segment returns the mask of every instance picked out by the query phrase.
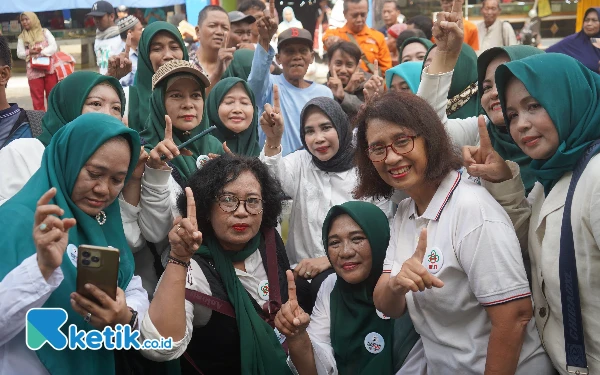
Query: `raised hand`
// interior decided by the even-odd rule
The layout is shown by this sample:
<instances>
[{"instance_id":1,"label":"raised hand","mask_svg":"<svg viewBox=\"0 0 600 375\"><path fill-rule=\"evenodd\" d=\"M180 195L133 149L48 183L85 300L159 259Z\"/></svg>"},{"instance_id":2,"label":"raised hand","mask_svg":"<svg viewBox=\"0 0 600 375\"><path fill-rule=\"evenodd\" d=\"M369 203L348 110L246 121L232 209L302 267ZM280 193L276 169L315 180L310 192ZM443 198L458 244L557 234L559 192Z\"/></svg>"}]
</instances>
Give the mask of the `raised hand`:
<instances>
[{"instance_id":1,"label":"raised hand","mask_svg":"<svg viewBox=\"0 0 600 375\"><path fill-rule=\"evenodd\" d=\"M145 150L143 146L142 145L141 149L137 164L133 172L131 177L130 182L133 181L140 180L142 177L145 170L146 161L148 160L149 155Z\"/></svg>"},{"instance_id":2,"label":"raised hand","mask_svg":"<svg viewBox=\"0 0 600 375\"><path fill-rule=\"evenodd\" d=\"M393 291L404 295L410 291L416 292L425 290L433 287L440 288L444 286L443 282L428 271L422 264L426 253L427 243L427 230L423 229L420 234L418 244L413 256L404 262L400 271L397 275L389 279L390 287Z\"/></svg>"},{"instance_id":3,"label":"raised hand","mask_svg":"<svg viewBox=\"0 0 600 375\"><path fill-rule=\"evenodd\" d=\"M462 47L464 36L462 16L463 0L454 0L452 10L451 12L438 12L436 20L432 29L432 32L437 44L438 52L451 52L459 54Z\"/></svg>"},{"instance_id":4,"label":"raised hand","mask_svg":"<svg viewBox=\"0 0 600 375\"><path fill-rule=\"evenodd\" d=\"M263 16L259 18L256 22L259 33L259 42L264 49L268 51L268 46L273 37L277 32L278 25L275 19L275 8L274 1L270 1L270 7L269 12L264 11Z\"/></svg>"},{"instance_id":5,"label":"raised hand","mask_svg":"<svg viewBox=\"0 0 600 375\"><path fill-rule=\"evenodd\" d=\"M186 149L179 150L173 140L172 122L169 116L165 114L165 136L164 140L160 142L151 150L147 163L148 168L168 170L170 169L166 162L182 154L187 156L191 156L192 152Z\"/></svg>"},{"instance_id":6,"label":"raised hand","mask_svg":"<svg viewBox=\"0 0 600 375\"><path fill-rule=\"evenodd\" d=\"M110 57L108 63L108 71L107 75L111 76L117 79L121 79L122 78L132 71L132 63L129 59L129 55L131 46L131 33L129 33L127 37L126 46L125 51L119 54Z\"/></svg>"},{"instance_id":7,"label":"raised hand","mask_svg":"<svg viewBox=\"0 0 600 375\"><path fill-rule=\"evenodd\" d=\"M288 300L281 308L276 315L274 323L279 332L286 336L287 340L291 340L305 332L307 327L310 322L310 317L299 305L297 300L295 280L292 271L288 270L286 272L288 287Z\"/></svg>"},{"instance_id":8,"label":"raised hand","mask_svg":"<svg viewBox=\"0 0 600 375\"><path fill-rule=\"evenodd\" d=\"M330 268L331 264L329 260L326 256L316 258L309 258L301 260L298 264L293 271L295 276L300 278L311 279L315 277L322 272Z\"/></svg>"},{"instance_id":9,"label":"raised hand","mask_svg":"<svg viewBox=\"0 0 600 375\"><path fill-rule=\"evenodd\" d=\"M327 85L331 90L332 92L334 97L339 101L343 101L345 95L344 88L342 82L338 77L336 72L333 68L331 72L332 74L327 81Z\"/></svg>"},{"instance_id":10,"label":"raised hand","mask_svg":"<svg viewBox=\"0 0 600 375\"><path fill-rule=\"evenodd\" d=\"M190 187L186 187L185 190L187 201L187 217L183 218L179 215L174 221L174 225L168 236L171 247L170 255L184 262L189 262L194 253L198 250L202 243L202 233L198 230L198 226L196 218L196 207L193 193Z\"/></svg>"},{"instance_id":11,"label":"raised hand","mask_svg":"<svg viewBox=\"0 0 600 375\"><path fill-rule=\"evenodd\" d=\"M330 47L336 43L342 41L342 40L340 37L336 36L329 36L324 42L325 47L328 48Z\"/></svg>"},{"instance_id":12,"label":"raised hand","mask_svg":"<svg viewBox=\"0 0 600 375\"><path fill-rule=\"evenodd\" d=\"M218 54L218 72L220 72L217 77L210 82L218 82L222 74L227 68L233 59L233 55L236 50L236 47L231 47L229 48L220 48Z\"/></svg>"},{"instance_id":13,"label":"raised hand","mask_svg":"<svg viewBox=\"0 0 600 375\"><path fill-rule=\"evenodd\" d=\"M494 149L491 143L485 120L483 116L479 116L478 121L478 127L480 139L480 146L464 146L462 151L463 155L463 161L468 173L475 177L479 177L491 182L500 182L508 180L512 178L512 173L507 163Z\"/></svg>"},{"instance_id":14,"label":"raised hand","mask_svg":"<svg viewBox=\"0 0 600 375\"><path fill-rule=\"evenodd\" d=\"M36 249L38 266L46 281L54 271L57 268L61 265L68 242L68 230L77 224L74 218L59 219L65 212L59 206L50 204L51 199L55 197L57 190L53 187L41 196L38 202L34 217L33 238Z\"/></svg>"},{"instance_id":15,"label":"raised hand","mask_svg":"<svg viewBox=\"0 0 600 375\"><path fill-rule=\"evenodd\" d=\"M356 71L353 73L348 83L344 89L344 91L348 92L349 93L354 93L358 88L365 80L365 76L363 70L357 67Z\"/></svg>"},{"instance_id":16,"label":"raised hand","mask_svg":"<svg viewBox=\"0 0 600 375\"><path fill-rule=\"evenodd\" d=\"M262 129L266 136L267 140L266 144L275 148L280 145L284 130L284 122L280 106L279 90L277 85L273 84L273 106L267 102L264 107L264 111L260 119L260 124Z\"/></svg>"},{"instance_id":17,"label":"raised hand","mask_svg":"<svg viewBox=\"0 0 600 375\"><path fill-rule=\"evenodd\" d=\"M379 74L378 60L375 60L374 65L375 72L371 77L365 84L363 92L365 98L365 102L369 102L379 95L383 93L384 89L384 80Z\"/></svg>"}]
</instances>

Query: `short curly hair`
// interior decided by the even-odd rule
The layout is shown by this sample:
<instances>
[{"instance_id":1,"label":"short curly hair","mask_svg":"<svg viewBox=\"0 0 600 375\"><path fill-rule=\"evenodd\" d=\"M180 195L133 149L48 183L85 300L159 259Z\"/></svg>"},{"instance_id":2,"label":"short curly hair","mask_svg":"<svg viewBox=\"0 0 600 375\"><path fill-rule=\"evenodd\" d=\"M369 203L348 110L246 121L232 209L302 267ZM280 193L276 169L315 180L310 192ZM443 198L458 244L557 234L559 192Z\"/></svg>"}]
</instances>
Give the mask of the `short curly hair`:
<instances>
[{"instance_id":1,"label":"short curly hair","mask_svg":"<svg viewBox=\"0 0 600 375\"><path fill-rule=\"evenodd\" d=\"M261 162L258 158L238 156L224 155L209 161L189 178L187 186L191 188L195 199L198 228L200 232L214 234L212 227L209 220L211 211L216 198L227 184L237 179L242 172L249 171L256 177L261 187L261 192L263 203L263 217L260 229L272 228L277 225L277 220L282 210L282 201L285 196L280 183L269 171L267 166ZM184 217L187 216L187 199L184 191L177 197L177 207Z\"/></svg>"},{"instance_id":2,"label":"short curly hair","mask_svg":"<svg viewBox=\"0 0 600 375\"><path fill-rule=\"evenodd\" d=\"M427 158L427 165L425 171L425 180L438 185L450 171L460 169L463 165L457 148L455 148L436 113L425 100L411 93L388 91L380 97L376 98L367 106L363 106L355 118L355 124L357 128L357 151L355 157L358 172L358 182L353 194L356 199L372 197L379 198L389 198L393 193L394 189L381 178L367 154L368 144L366 133L370 120L378 119L393 123L413 131L424 139Z\"/></svg>"}]
</instances>

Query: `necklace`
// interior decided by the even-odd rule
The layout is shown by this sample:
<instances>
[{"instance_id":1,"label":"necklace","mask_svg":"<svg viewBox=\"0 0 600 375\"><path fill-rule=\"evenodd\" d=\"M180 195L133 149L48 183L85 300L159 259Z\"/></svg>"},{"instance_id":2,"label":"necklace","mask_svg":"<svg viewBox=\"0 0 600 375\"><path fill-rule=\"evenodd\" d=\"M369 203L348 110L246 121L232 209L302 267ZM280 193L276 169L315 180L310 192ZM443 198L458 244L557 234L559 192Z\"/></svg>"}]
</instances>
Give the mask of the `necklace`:
<instances>
[{"instance_id":1,"label":"necklace","mask_svg":"<svg viewBox=\"0 0 600 375\"><path fill-rule=\"evenodd\" d=\"M100 211L96 216L96 220L101 227L104 223L105 224L107 217L104 211Z\"/></svg>"}]
</instances>

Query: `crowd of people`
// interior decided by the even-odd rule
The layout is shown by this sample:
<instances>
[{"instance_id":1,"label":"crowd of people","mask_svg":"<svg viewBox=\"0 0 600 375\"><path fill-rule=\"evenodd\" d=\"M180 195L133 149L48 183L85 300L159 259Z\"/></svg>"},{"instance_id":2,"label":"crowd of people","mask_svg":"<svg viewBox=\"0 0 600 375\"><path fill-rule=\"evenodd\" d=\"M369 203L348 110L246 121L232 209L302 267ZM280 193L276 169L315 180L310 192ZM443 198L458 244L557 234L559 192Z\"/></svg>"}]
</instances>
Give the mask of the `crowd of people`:
<instances>
[{"instance_id":1,"label":"crowd of people","mask_svg":"<svg viewBox=\"0 0 600 375\"><path fill-rule=\"evenodd\" d=\"M504 24L491 16L500 12L497 0L486 0L484 39L471 38L478 31L462 19L462 0L442 1L435 21L413 18L402 32L393 21L400 16L396 3L386 1L387 36L395 39L398 61L394 63L384 34L366 26L367 0L345 0L346 26L324 32L329 71L325 85L305 78L314 57L314 38L287 9L280 23L275 17L275 1L248 0L232 13L211 4L198 14L198 48L190 51L177 27L159 20L142 29L138 20L125 15L115 26L113 10L100 1L91 9L106 28L99 30L98 44L117 37L121 47L99 66L100 72L76 71L49 88L47 109L38 129L5 93L11 74L11 56L6 39L0 37L0 224L3 234L0 268L0 374L320 374L594 374L600 372L600 345L594 340L600 303L595 296L600 245L600 81L597 66L588 66L565 53L545 53L536 47L503 43ZM172 346L145 350L56 350L48 344L35 351L26 346L26 312L39 307L64 309L68 315L67 325L83 331L126 325L140 332L140 340L172 338ZM116 297L89 283L86 296L77 289L78 249L82 244L119 249ZM37 28L33 12L20 17L31 25L21 50L30 58L51 48L45 31ZM598 9L589 9L579 41L599 33ZM292 207L286 232L282 230L283 206Z\"/></svg>"}]
</instances>

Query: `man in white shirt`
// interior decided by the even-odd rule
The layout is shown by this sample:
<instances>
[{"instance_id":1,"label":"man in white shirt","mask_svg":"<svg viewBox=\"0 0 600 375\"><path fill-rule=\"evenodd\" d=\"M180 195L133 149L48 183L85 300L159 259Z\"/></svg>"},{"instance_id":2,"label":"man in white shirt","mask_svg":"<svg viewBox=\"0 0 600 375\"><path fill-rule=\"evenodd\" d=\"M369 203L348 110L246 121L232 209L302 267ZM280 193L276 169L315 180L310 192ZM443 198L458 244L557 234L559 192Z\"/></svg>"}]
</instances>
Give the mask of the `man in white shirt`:
<instances>
[{"instance_id":1,"label":"man in white shirt","mask_svg":"<svg viewBox=\"0 0 600 375\"><path fill-rule=\"evenodd\" d=\"M517 44L516 36L514 30L509 22L497 19L501 12L500 4L498 0L484 0L482 4L482 13L484 21L478 24L479 44L479 54L486 50L495 47L507 46Z\"/></svg>"},{"instance_id":2,"label":"man in white shirt","mask_svg":"<svg viewBox=\"0 0 600 375\"><path fill-rule=\"evenodd\" d=\"M119 54L122 50L122 42L119 33L119 28L115 24L115 11L113 6L107 1L98 1L92 5L91 12L86 15L94 17L94 22L97 28L96 33L96 39L94 45L94 49L96 56L96 60L100 74L106 75L108 71L108 61L111 56Z\"/></svg>"}]
</instances>

